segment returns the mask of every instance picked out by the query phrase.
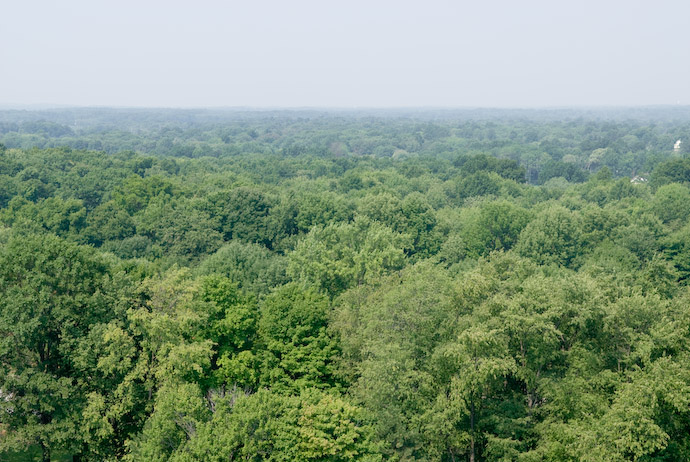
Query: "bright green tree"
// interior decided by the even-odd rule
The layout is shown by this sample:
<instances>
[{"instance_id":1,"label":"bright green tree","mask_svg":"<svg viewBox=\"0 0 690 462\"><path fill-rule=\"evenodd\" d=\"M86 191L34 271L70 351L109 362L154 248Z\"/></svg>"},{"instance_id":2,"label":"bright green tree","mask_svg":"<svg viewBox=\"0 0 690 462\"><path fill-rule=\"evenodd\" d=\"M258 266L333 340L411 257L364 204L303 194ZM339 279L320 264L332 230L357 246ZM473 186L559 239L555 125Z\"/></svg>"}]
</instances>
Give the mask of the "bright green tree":
<instances>
[{"instance_id":1,"label":"bright green tree","mask_svg":"<svg viewBox=\"0 0 690 462\"><path fill-rule=\"evenodd\" d=\"M294 283L278 289L264 299L261 308L261 315L258 325L258 337L261 359L261 385L277 390L290 391L297 391L308 388L329 388L337 385L334 375L335 359L339 349L336 341L327 328L329 308L328 298L312 289L304 289Z\"/></svg>"},{"instance_id":2,"label":"bright green tree","mask_svg":"<svg viewBox=\"0 0 690 462\"><path fill-rule=\"evenodd\" d=\"M353 223L340 223L312 229L298 244L294 252L289 254L288 275L305 283L311 284L333 295L381 275L400 269L406 265L405 252L411 245L409 236L396 233L386 226L363 217L357 217Z\"/></svg>"}]
</instances>

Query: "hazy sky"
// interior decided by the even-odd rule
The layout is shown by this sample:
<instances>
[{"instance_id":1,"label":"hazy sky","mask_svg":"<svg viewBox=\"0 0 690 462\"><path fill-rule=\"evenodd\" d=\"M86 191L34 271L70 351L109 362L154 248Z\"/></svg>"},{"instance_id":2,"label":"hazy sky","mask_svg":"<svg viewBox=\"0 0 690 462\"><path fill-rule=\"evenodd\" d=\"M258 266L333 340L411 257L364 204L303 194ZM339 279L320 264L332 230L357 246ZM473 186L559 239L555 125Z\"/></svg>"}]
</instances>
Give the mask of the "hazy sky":
<instances>
[{"instance_id":1,"label":"hazy sky","mask_svg":"<svg viewBox=\"0 0 690 462\"><path fill-rule=\"evenodd\" d=\"M195 0L179 1L117 0L5 0L0 12L0 104L47 104L182 107L196 106L323 107L479 106L506 107L604 105L690 104L690 1L613 0L413 1Z\"/></svg>"}]
</instances>

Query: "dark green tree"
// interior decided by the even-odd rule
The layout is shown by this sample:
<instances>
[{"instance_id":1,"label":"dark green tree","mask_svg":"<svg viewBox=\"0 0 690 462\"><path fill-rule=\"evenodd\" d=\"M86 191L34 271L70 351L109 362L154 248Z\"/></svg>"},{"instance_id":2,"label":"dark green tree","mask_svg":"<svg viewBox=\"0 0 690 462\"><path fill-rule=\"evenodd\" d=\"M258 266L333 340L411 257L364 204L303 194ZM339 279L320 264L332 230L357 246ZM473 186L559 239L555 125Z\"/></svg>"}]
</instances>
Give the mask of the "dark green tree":
<instances>
[{"instance_id":1,"label":"dark green tree","mask_svg":"<svg viewBox=\"0 0 690 462\"><path fill-rule=\"evenodd\" d=\"M59 448L79 454L84 437L79 430L79 415L85 404L85 394L89 387L89 378L76 374L74 361L81 341L97 323L106 321L114 315L107 294L107 279L108 265L92 251L51 236L13 236L0 250L0 380L2 420L6 433L0 441L0 449L23 449L31 445L41 446L43 461L49 461L51 452Z\"/></svg>"}]
</instances>

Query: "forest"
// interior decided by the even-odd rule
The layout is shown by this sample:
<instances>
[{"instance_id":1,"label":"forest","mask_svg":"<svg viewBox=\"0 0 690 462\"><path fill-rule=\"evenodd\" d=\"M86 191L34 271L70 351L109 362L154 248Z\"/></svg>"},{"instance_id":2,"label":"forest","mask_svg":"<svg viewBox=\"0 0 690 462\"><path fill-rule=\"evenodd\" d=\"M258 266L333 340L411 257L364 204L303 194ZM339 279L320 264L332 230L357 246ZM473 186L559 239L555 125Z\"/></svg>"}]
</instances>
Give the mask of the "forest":
<instances>
[{"instance_id":1,"label":"forest","mask_svg":"<svg viewBox=\"0 0 690 462\"><path fill-rule=\"evenodd\" d=\"M537 462L670 462L690 459L690 107L630 109L474 110L250 110L86 109L0 110L0 461L120 461Z\"/></svg>"}]
</instances>

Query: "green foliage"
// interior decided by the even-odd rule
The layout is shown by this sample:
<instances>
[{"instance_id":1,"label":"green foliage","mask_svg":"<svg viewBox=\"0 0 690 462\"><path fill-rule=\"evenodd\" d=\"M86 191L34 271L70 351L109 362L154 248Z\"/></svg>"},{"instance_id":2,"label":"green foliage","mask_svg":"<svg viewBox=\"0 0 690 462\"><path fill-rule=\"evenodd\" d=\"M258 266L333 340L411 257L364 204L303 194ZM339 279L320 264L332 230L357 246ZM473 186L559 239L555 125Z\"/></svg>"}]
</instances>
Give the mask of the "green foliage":
<instances>
[{"instance_id":1,"label":"green foliage","mask_svg":"<svg viewBox=\"0 0 690 462\"><path fill-rule=\"evenodd\" d=\"M193 384L173 384L165 386L158 391L154 405L154 410L139 436L128 443L129 452L125 460L136 461L140 460L155 461L168 461L177 448L181 447L196 435L197 430L208 418L209 411L206 407L198 385Z\"/></svg>"},{"instance_id":2,"label":"green foliage","mask_svg":"<svg viewBox=\"0 0 690 462\"><path fill-rule=\"evenodd\" d=\"M165 254L195 259L213 252L219 248L223 242L221 234L214 229L215 222L208 213L202 210L198 202L182 201L176 203L159 198L154 198L136 217L136 225L138 233L149 238L161 247Z\"/></svg>"},{"instance_id":3,"label":"green foliage","mask_svg":"<svg viewBox=\"0 0 690 462\"><path fill-rule=\"evenodd\" d=\"M490 172L494 172L498 174L502 177L508 179L518 182L524 182L526 177L526 171L524 167L520 166L518 162L512 159L507 159L495 158L484 154L481 154L470 157L460 157L454 163L464 174L473 174L481 171Z\"/></svg>"},{"instance_id":4,"label":"green foliage","mask_svg":"<svg viewBox=\"0 0 690 462\"><path fill-rule=\"evenodd\" d=\"M81 201L75 199L65 200L53 197L41 200L35 203L17 196L10 201L7 207L0 216L0 220L6 225L30 232L48 232L65 237L79 233L85 227L86 212Z\"/></svg>"},{"instance_id":5,"label":"green foliage","mask_svg":"<svg viewBox=\"0 0 690 462\"><path fill-rule=\"evenodd\" d=\"M438 349L435 358L444 374L452 375L447 391L440 395L433 411L441 412L452 420L437 428L439 417L430 413L426 416L431 425L424 430L442 437L441 441L434 437L441 453L448 452L453 455L467 455L474 460L479 450L478 440L483 439L485 406L485 401L491 398L501 386L501 382L515 369L515 363L509 354L506 339L499 331L491 331L477 325L462 331L456 340L449 342Z\"/></svg>"},{"instance_id":6,"label":"green foliage","mask_svg":"<svg viewBox=\"0 0 690 462\"><path fill-rule=\"evenodd\" d=\"M418 193L410 193L402 201L389 194L384 194L373 196L367 196L363 199L360 208L361 213L374 220L384 224L399 233L411 236L413 241L409 253L424 257L435 254L439 250L440 244L440 237L436 229L437 221L434 211L422 194Z\"/></svg>"},{"instance_id":7,"label":"green foliage","mask_svg":"<svg viewBox=\"0 0 690 462\"><path fill-rule=\"evenodd\" d=\"M262 386L281 391L297 391L310 388L328 388L336 386L334 374L334 362L339 349L336 341L327 329L328 309L328 298L310 289L303 289L297 285L293 284L278 288L264 300L261 307L261 316L258 327L258 339L262 347L261 355L262 369L260 381Z\"/></svg>"},{"instance_id":8,"label":"green foliage","mask_svg":"<svg viewBox=\"0 0 690 462\"><path fill-rule=\"evenodd\" d=\"M139 176L130 177L118 187L113 190L112 197L116 204L130 214L137 212L145 208L152 199L157 197L168 198L172 196L174 192L174 188L171 183L160 177L149 177L144 179Z\"/></svg>"},{"instance_id":9,"label":"green foliage","mask_svg":"<svg viewBox=\"0 0 690 462\"><path fill-rule=\"evenodd\" d=\"M87 226L84 232L85 239L90 243L99 246L108 241L122 240L133 236L136 232L135 222L124 208L120 208L114 201L110 201L97 206L89 215L87 221Z\"/></svg>"},{"instance_id":10,"label":"green foliage","mask_svg":"<svg viewBox=\"0 0 690 462\"><path fill-rule=\"evenodd\" d=\"M202 279L201 296L203 300L212 304L208 310L209 317L205 328L202 332L203 338L211 339L216 346L215 356L218 368L213 373L212 383L223 386L227 385L240 386L247 388L255 386L258 380L256 369L257 360L250 350L256 338L256 328L258 312L255 300L251 297L245 295L238 290L236 285L229 279L216 276L210 276Z\"/></svg>"},{"instance_id":11,"label":"green foliage","mask_svg":"<svg viewBox=\"0 0 690 462\"><path fill-rule=\"evenodd\" d=\"M658 187L672 183L686 183L690 182L690 159L683 158L681 159L675 159L659 164L652 173L652 182L653 186Z\"/></svg>"},{"instance_id":12,"label":"green foliage","mask_svg":"<svg viewBox=\"0 0 690 462\"><path fill-rule=\"evenodd\" d=\"M287 272L290 277L297 279L334 295L383 274L400 269L405 266L405 251L411 247L411 239L407 235L396 233L386 226L362 217L356 217L352 223L333 224L323 227L315 227L299 242L295 250L288 255L289 260Z\"/></svg>"},{"instance_id":13,"label":"green foliage","mask_svg":"<svg viewBox=\"0 0 690 462\"><path fill-rule=\"evenodd\" d=\"M218 275L229 278L241 288L248 291L262 294L269 292L271 288L278 286L287 281L285 273L287 264L284 257L272 253L264 247L256 244L248 244L236 241L231 241L203 260L196 271L201 275Z\"/></svg>"},{"instance_id":14,"label":"green foliage","mask_svg":"<svg viewBox=\"0 0 690 462\"><path fill-rule=\"evenodd\" d=\"M214 412L211 420L204 424L196 426L194 436L172 456L171 461L217 461L238 459L256 461L291 461L295 460L341 462L355 461L374 462L381 460L380 446L375 439L372 429L362 410L339 397L313 391L294 397L277 395L266 390L260 390L255 394L247 396L235 393L214 397Z\"/></svg>"},{"instance_id":15,"label":"green foliage","mask_svg":"<svg viewBox=\"0 0 690 462\"><path fill-rule=\"evenodd\" d=\"M44 453L60 448L77 451L84 437L79 431L78 414L85 404L85 395L89 385L87 379L75 373L75 360L81 339L89 334L94 325L113 316L106 293L107 273L108 268L104 260L90 250L51 236L12 236L0 250L0 341L0 389L4 398L0 401L1 422L7 433L0 441L0 450L20 449L36 443L43 448Z\"/></svg>"},{"instance_id":16,"label":"green foliage","mask_svg":"<svg viewBox=\"0 0 690 462\"><path fill-rule=\"evenodd\" d=\"M527 211L506 201L496 201L482 205L472 221L464 226L461 233L461 237L466 249L466 254L474 258L487 255L493 251L500 250L508 250L515 245L522 230L527 224L530 217Z\"/></svg>"},{"instance_id":17,"label":"green foliage","mask_svg":"<svg viewBox=\"0 0 690 462\"><path fill-rule=\"evenodd\" d=\"M682 108L670 115L667 110L639 110L656 119L653 126L630 111L579 115L569 111L502 112L430 111L424 114L286 112L81 110L0 112L0 386L0 460L211 460L452 462L457 461L670 461L690 459L690 343L687 161L671 152L674 141L690 133L687 114Z\"/></svg>"},{"instance_id":18,"label":"green foliage","mask_svg":"<svg viewBox=\"0 0 690 462\"><path fill-rule=\"evenodd\" d=\"M582 226L580 218L577 214L557 205L552 205L539 213L521 232L516 247L517 252L524 256L532 258L540 264L550 264L571 265L581 249L582 243Z\"/></svg>"},{"instance_id":19,"label":"green foliage","mask_svg":"<svg viewBox=\"0 0 690 462\"><path fill-rule=\"evenodd\" d=\"M420 263L398 275L382 278L375 286L355 288L343 294L337 301L335 327L341 338L345 370L340 372L353 382L352 391L361 402L374 413L377 431L401 459L410 460L426 452L424 439L416 421L433 401L434 379L429 370L430 356L438 343L448 332L450 326L446 323L452 312L449 282L446 275L433 265Z\"/></svg>"},{"instance_id":20,"label":"green foliage","mask_svg":"<svg viewBox=\"0 0 690 462\"><path fill-rule=\"evenodd\" d=\"M90 377L90 391L87 396L87 403L81 414L81 429L83 433L86 449L81 455L88 460L106 460L122 457L125 453L125 442L141 428L150 409L147 405L148 392L145 382L145 363L139 356L140 351L135 338L116 321L105 324L97 324L91 331L88 337L81 340L79 351L75 362L81 375Z\"/></svg>"},{"instance_id":21,"label":"green foliage","mask_svg":"<svg viewBox=\"0 0 690 462\"><path fill-rule=\"evenodd\" d=\"M237 239L247 242L270 246L270 235L269 214L273 204L273 200L258 189L246 187L238 187L227 192L219 192L209 197L207 206L209 213L219 221L219 229L225 240Z\"/></svg>"},{"instance_id":22,"label":"green foliage","mask_svg":"<svg viewBox=\"0 0 690 462\"><path fill-rule=\"evenodd\" d=\"M579 183L586 181L588 176L587 172L581 169L577 166L571 163L561 162L563 161L550 160L552 161L547 162L539 173L539 184L545 184L549 179L560 177L565 178L568 182Z\"/></svg>"},{"instance_id":23,"label":"green foliage","mask_svg":"<svg viewBox=\"0 0 690 462\"><path fill-rule=\"evenodd\" d=\"M690 188L677 184L669 184L660 187L655 194L652 204L652 209L656 216L665 223L678 222L681 224L685 223L690 213Z\"/></svg>"},{"instance_id":24,"label":"green foliage","mask_svg":"<svg viewBox=\"0 0 690 462\"><path fill-rule=\"evenodd\" d=\"M347 221L352 218L351 206L344 197L329 191L314 192L298 191L282 198L280 204L270 211L276 233L286 236L308 232L314 226Z\"/></svg>"},{"instance_id":25,"label":"green foliage","mask_svg":"<svg viewBox=\"0 0 690 462\"><path fill-rule=\"evenodd\" d=\"M133 335L139 339L139 345L145 365L149 390L156 389L156 382L175 381L198 381L210 370L213 341L200 335L209 320L210 308L197 296L198 284L188 281L188 270L174 268L161 276L144 280L139 289L144 302L128 310L127 316Z\"/></svg>"},{"instance_id":26,"label":"green foliage","mask_svg":"<svg viewBox=\"0 0 690 462\"><path fill-rule=\"evenodd\" d=\"M455 194L461 199L478 196L497 195L500 190L499 182L489 174L483 171L479 171L463 178L458 182Z\"/></svg>"}]
</instances>

